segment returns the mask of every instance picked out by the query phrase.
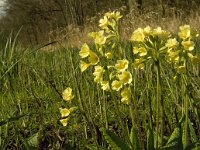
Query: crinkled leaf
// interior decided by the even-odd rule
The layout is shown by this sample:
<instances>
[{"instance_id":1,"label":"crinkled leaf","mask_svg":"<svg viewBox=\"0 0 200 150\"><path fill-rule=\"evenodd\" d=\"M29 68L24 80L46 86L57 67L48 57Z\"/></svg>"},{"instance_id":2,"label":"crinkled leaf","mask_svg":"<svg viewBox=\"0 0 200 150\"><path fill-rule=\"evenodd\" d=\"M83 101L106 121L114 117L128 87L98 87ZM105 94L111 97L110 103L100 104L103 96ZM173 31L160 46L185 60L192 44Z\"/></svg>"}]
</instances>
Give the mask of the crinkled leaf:
<instances>
[{"instance_id":1,"label":"crinkled leaf","mask_svg":"<svg viewBox=\"0 0 200 150\"><path fill-rule=\"evenodd\" d=\"M31 136L31 137L27 139L27 144L31 147L36 147L34 148L38 147L39 142L38 144L38 138L39 134L37 133Z\"/></svg>"},{"instance_id":2,"label":"crinkled leaf","mask_svg":"<svg viewBox=\"0 0 200 150\"><path fill-rule=\"evenodd\" d=\"M189 129L191 142L194 143L198 142L198 139L194 129L190 120L189 121Z\"/></svg>"},{"instance_id":3,"label":"crinkled leaf","mask_svg":"<svg viewBox=\"0 0 200 150\"><path fill-rule=\"evenodd\" d=\"M167 146L165 146L162 148L160 149L165 150L183 150L182 139L181 129L178 127L176 128L175 128L168 141L166 145Z\"/></svg>"},{"instance_id":4,"label":"crinkled leaf","mask_svg":"<svg viewBox=\"0 0 200 150\"><path fill-rule=\"evenodd\" d=\"M107 142L112 148L112 149L117 150L131 150L129 146L124 142L123 142L121 138L120 138L114 133L104 128L102 128L100 129L104 137Z\"/></svg>"}]
</instances>

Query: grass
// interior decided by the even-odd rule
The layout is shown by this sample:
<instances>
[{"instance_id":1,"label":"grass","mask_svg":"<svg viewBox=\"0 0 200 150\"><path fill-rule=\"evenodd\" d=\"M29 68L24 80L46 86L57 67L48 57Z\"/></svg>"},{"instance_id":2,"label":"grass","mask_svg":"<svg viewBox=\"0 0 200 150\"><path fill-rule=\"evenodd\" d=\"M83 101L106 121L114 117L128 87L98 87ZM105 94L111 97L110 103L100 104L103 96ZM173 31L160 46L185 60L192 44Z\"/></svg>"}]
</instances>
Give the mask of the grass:
<instances>
[{"instance_id":1,"label":"grass","mask_svg":"<svg viewBox=\"0 0 200 150\"><path fill-rule=\"evenodd\" d=\"M188 110L189 118L188 123L190 142L195 143L200 140L200 128L199 124L200 106L200 94L199 87L200 83L199 72L199 65L193 66L189 69L189 75L187 83L187 87L183 87L179 80L173 80L175 73L171 66L164 64L159 69L162 83L157 83L156 76L156 68L148 63L145 71L136 71L132 70L133 75L133 103L129 106L120 103L120 94L116 92L108 92L102 91L100 86L93 82L92 67L85 72L81 73L79 66L80 57L79 54L79 48L69 47L61 45L54 51L43 51L38 48L31 48L23 50L10 38L0 53L0 103L0 149L90 149L94 149L97 147L111 150L113 139L108 139L115 136L114 133L126 143L134 145L134 141L138 141L140 148L135 145L135 149L147 149L147 144L149 141L148 136L151 131L155 129L156 137L152 133L151 138L157 139L155 146L159 148L160 138L158 134L162 133L162 143L166 144L174 130L180 125L180 121L182 117L182 99L184 95L182 91L186 90L189 97L189 106ZM73 114L67 127L63 127L59 120L61 119L60 115L59 108L71 107L78 106L80 110ZM135 57L132 53L132 46L134 45L129 42L124 42L120 44L125 57L130 61L134 61ZM72 87L75 97L70 104L66 102L62 99L62 92L67 87ZM159 115L159 99L164 100L164 111L160 120ZM139 137L132 142L129 139L129 134L132 133L132 125L134 125L136 133L133 138ZM199 54L199 39L196 43L195 53ZM102 132L101 127L113 132ZM162 86L162 94L158 91L158 86ZM162 131L159 125L163 121ZM112 60L113 63L117 60ZM130 114L131 109L132 119Z\"/></svg>"}]
</instances>

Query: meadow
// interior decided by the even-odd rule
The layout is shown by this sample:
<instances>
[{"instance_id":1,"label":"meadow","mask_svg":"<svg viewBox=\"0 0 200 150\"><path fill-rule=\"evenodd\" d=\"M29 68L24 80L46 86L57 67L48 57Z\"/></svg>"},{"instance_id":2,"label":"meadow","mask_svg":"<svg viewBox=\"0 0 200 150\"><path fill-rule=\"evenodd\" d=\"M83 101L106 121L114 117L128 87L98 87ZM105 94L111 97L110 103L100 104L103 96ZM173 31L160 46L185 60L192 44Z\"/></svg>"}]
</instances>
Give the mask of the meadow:
<instances>
[{"instance_id":1,"label":"meadow","mask_svg":"<svg viewBox=\"0 0 200 150\"><path fill-rule=\"evenodd\" d=\"M200 60L200 47L198 33L192 26L186 25L181 25L178 31L171 32L163 28L146 26L131 31L130 35L124 39L123 32L120 25L124 23L119 22L122 17L119 12L115 11L104 14L99 22L99 31L90 33L89 36L92 41L79 47L74 47L61 43L57 43L56 50L45 50L45 48L51 46L53 42L39 47L29 48L23 48L16 42L17 38L10 37L5 44L1 45L0 59L0 149L89 149L93 150L98 149L119 149L126 150L130 149L137 150L143 149L152 150L188 150L192 149L196 150L200 149L200 88L199 68Z\"/></svg>"}]
</instances>

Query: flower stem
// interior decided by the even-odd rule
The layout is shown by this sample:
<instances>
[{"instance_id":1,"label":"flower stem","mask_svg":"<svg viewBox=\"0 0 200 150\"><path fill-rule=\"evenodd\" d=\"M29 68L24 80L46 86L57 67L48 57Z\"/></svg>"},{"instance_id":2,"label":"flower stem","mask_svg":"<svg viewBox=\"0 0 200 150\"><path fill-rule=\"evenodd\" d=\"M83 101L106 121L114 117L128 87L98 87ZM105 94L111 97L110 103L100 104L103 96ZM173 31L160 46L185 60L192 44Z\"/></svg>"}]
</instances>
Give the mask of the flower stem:
<instances>
[{"instance_id":1,"label":"flower stem","mask_svg":"<svg viewBox=\"0 0 200 150\"><path fill-rule=\"evenodd\" d=\"M105 124L107 130L108 128L108 123L107 110L107 101L104 91L103 92L103 102L104 114Z\"/></svg>"},{"instance_id":2,"label":"flower stem","mask_svg":"<svg viewBox=\"0 0 200 150\"><path fill-rule=\"evenodd\" d=\"M189 98L187 94L187 75L183 74L182 77L182 81L183 97L183 102L184 100L183 105L184 103L183 108L183 110L185 117L184 133L185 134L184 136L184 140L183 143L185 148L188 144L188 126L189 118L188 114L189 104Z\"/></svg>"},{"instance_id":3,"label":"flower stem","mask_svg":"<svg viewBox=\"0 0 200 150\"><path fill-rule=\"evenodd\" d=\"M162 98L161 97L162 90L161 87L162 89L161 84L161 78L160 63L158 60L156 63L156 76L157 78L156 83L157 81L156 88L156 92L157 108L157 114L156 129L157 134L156 139L156 148L158 148L158 144L159 128L159 118L161 118L160 123L160 145L162 148L163 142L163 132L164 126L163 128L164 124L164 103Z\"/></svg>"}]
</instances>

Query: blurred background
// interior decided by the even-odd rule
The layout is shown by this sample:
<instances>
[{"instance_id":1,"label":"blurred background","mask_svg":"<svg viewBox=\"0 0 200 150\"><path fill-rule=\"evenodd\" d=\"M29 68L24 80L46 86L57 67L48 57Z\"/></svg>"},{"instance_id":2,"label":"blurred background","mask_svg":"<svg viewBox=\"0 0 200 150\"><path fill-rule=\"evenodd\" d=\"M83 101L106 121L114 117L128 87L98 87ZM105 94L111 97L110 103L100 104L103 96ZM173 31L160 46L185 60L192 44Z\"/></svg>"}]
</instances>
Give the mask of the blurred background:
<instances>
[{"instance_id":1,"label":"blurred background","mask_svg":"<svg viewBox=\"0 0 200 150\"><path fill-rule=\"evenodd\" d=\"M0 15L1 13L0 29L2 41L6 39L11 32L15 35L20 29L19 39L21 43L30 45L41 44L54 41L63 41L78 45L86 41L88 41L86 33L96 30L98 27L98 18L108 11L119 10L124 16L122 26L122 33L127 35L123 37L129 37L130 31L140 26L145 26L149 25L154 26L160 26L170 30L177 30L179 25L184 24L189 24L198 29L200 20L199 13L200 0L100 0L102 1L96 0L0 0Z\"/></svg>"}]
</instances>

